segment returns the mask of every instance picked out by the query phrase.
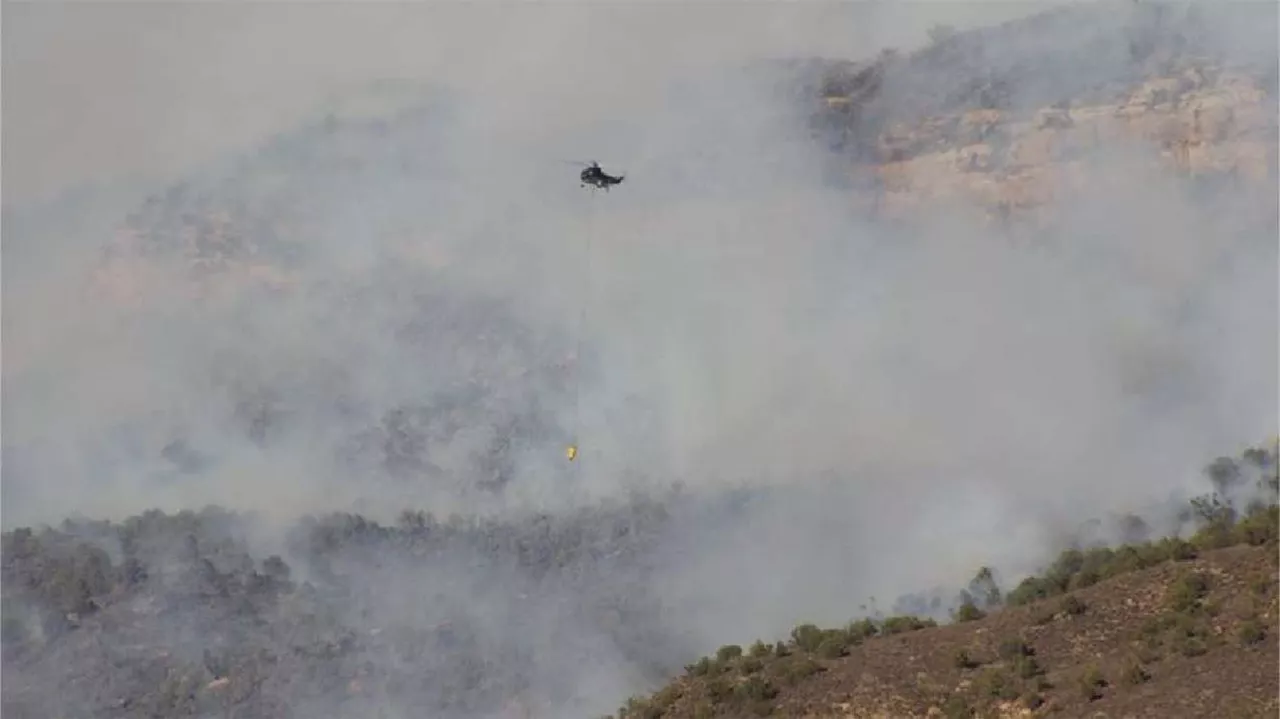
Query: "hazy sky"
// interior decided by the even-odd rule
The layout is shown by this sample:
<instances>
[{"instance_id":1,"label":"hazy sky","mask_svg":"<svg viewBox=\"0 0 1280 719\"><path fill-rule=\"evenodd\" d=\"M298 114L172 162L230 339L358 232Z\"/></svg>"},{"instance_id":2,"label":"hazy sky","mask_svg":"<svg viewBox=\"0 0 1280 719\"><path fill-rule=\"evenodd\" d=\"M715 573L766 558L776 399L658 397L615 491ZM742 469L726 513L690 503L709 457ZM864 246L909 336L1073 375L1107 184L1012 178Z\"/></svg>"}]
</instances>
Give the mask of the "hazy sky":
<instances>
[{"instance_id":1,"label":"hazy sky","mask_svg":"<svg viewBox=\"0 0 1280 719\"><path fill-rule=\"evenodd\" d=\"M92 2L5 2L3 21L3 190L6 205L63 191L78 184L141 174L169 175L294 122L334 93L376 78L434 79L452 83L537 83L566 102L646 92L646 87L604 88L589 82L615 67L628 78L670 76L656 66L687 67L733 55L731 48L751 47L759 53L862 56L885 46L918 43L935 22L964 27L1026 14L1043 3L1023 2L752 2L727 12L725 3L613 2L480 3Z\"/></svg>"}]
</instances>

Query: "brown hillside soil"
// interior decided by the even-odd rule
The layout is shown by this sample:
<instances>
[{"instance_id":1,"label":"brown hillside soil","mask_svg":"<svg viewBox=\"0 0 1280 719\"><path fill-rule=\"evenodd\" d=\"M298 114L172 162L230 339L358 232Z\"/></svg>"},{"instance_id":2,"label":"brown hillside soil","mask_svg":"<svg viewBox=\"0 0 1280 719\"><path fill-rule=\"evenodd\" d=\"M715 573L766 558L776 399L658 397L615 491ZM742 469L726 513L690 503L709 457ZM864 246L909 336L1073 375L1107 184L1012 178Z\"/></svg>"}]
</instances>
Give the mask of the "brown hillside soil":
<instances>
[{"instance_id":1,"label":"brown hillside soil","mask_svg":"<svg viewBox=\"0 0 1280 719\"><path fill-rule=\"evenodd\" d=\"M1214 550L1189 561L1170 562L1025 606L1007 608L982 619L873 638L850 648L846 656L829 660L791 646L780 658L775 648L715 663L705 676L686 675L653 697L638 716L665 717L753 716L894 718L921 717L1206 717L1275 717L1280 709L1280 666L1276 546L1270 544Z\"/></svg>"}]
</instances>

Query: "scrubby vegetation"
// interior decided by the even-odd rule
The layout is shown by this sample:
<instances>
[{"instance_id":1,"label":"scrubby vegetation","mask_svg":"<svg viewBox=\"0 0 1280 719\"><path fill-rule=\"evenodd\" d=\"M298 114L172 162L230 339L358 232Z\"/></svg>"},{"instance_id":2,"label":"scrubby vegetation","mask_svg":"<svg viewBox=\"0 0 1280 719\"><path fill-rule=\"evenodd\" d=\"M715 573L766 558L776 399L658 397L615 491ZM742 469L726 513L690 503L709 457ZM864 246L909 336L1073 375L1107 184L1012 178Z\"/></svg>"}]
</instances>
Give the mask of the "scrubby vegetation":
<instances>
[{"instance_id":1,"label":"scrubby vegetation","mask_svg":"<svg viewBox=\"0 0 1280 719\"><path fill-rule=\"evenodd\" d=\"M1205 469L1214 491L1189 502L1187 514L1195 523L1189 538L1171 537L1125 543L1119 547L1067 548L1040 574L1026 578L1006 594L998 585L992 568L982 567L967 587L956 594L955 627L1010 612L1030 610L1031 627L1086 616L1091 611L1089 602L1075 593L1105 581L1166 564L1187 565L1205 553L1237 546L1265 546L1273 553L1280 545L1280 469L1275 452L1256 448L1246 451L1239 459L1219 458ZM821 628L809 622L793 628L789 640L777 642L771 652L764 640L755 641L748 665L737 647L726 647L687 666L685 677L649 699L634 697L618 711L618 719L664 717L681 696L694 703L691 716L768 715L778 708L776 687L789 688L813 675L836 669L855 647L866 645L867 652L891 636L939 627L934 620L908 616L860 619L840 628ZM1074 671L1072 681L1085 701L1099 700L1117 683L1132 688L1153 679L1148 664L1159 660L1168 651L1192 659L1228 642L1208 622L1223 610L1208 600L1214 584L1209 572L1181 569L1167 587L1161 611L1149 618L1138 633L1135 655L1114 668L1114 682L1104 668L1092 663ZM1050 671L1024 636L1006 636L988 651L964 646L951 654L950 668L971 676L965 694L950 696L937 705L944 716L967 717L990 703L1020 700L1029 710L1043 706L1045 693L1059 687L1062 677L1049 680ZM1238 624L1234 637L1241 646L1257 646L1267 635L1263 625L1252 613ZM1249 591L1256 597L1273 596L1275 576L1253 581ZM750 678L752 687L767 686L771 691L734 691Z\"/></svg>"},{"instance_id":2,"label":"scrubby vegetation","mask_svg":"<svg viewBox=\"0 0 1280 719\"><path fill-rule=\"evenodd\" d=\"M656 683L690 647L658 619L661 604L629 582L661 559L663 535L698 523L697 502L679 494L561 516L535 515L519 522L436 517L408 510L390 527L351 513L304 519L274 553L257 560L250 551L253 518L212 508L169 515L155 510L121 522L69 520L57 528L21 528L3 533L3 594L4 710L16 716L89 714L191 716L233 711L238 716L300 716L319 706L358 712L377 703L419 707L442 717L496 711L540 680L540 690L571 704L573 679L539 676L533 651L547 642L527 635L539 622L562 639L558 651L586 659L598 637L649 669ZM1212 598L1217 578L1193 567L1198 556L1227 546L1277 545L1276 455L1252 450L1240 460L1214 462L1209 473L1216 489L1189 505L1196 529L1186 538L1165 538L1113 547L1069 548L1041 573L1004 592L987 566L955 596L954 627L985 624L1009 612L1026 612L1032 626L1089 620L1096 608L1086 594L1093 585L1161 564L1187 568L1170 581L1158 611L1135 634L1130 662L1105 670L1113 685L1132 686L1152 678L1150 667L1163 656L1196 657L1228 644L1254 651L1268 639L1274 576L1253 574L1241 586L1251 602L1227 635L1212 630L1224 608ZM948 630L930 617L904 615L863 617L835 629L802 622L783 640L725 646L686 665L682 678L651 697L631 699L620 715L656 717L675 705L695 707L692 716L769 714L786 695L863 651L924 632ZM951 716L993 701L1039 702L1063 681L1026 636L1012 632L993 641L949 649L943 663L971 679L971 691L940 706ZM509 585L512 607L525 612L509 627L490 627L453 603L466 592L403 579L427 571L433 582L462 582L477 564ZM1086 672L1072 681L1091 697L1112 690ZM547 604L572 600L573 632ZM23 679L62 676L60 690ZM407 606L388 586L417 593ZM531 605L515 601L523 591L536 598Z\"/></svg>"},{"instance_id":3,"label":"scrubby vegetation","mask_svg":"<svg viewBox=\"0 0 1280 719\"><path fill-rule=\"evenodd\" d=\"M169 515L155 510L122 522L67 521L57 528L21 528L3 533L4 709L5 716L200 716L233 708L237 717L313 716L320 708L366 715L375 707L412 707L436 716L468 716L497 711L537 680L544 701L573 702L574 678L539 675L534 650L556 645L555 661L573 663L603 641L658 677L670 668L661 658L681 655L679 639L663 628L653 596L635 592L629 584L658 555L657 540L672 519L660 502L639 499L619 507L597 508L568 516L531 516L521 522L452 518L440 521L425 513L408 512L392 527L349 513L306 519L290 532L279 554L257 559L251 553L253 518L212 508ZM478 613L461 604L469 596L498 605ZM503 592L474 587L477 566L483 581L501 583Z\"/></svg>"}]
</instances>

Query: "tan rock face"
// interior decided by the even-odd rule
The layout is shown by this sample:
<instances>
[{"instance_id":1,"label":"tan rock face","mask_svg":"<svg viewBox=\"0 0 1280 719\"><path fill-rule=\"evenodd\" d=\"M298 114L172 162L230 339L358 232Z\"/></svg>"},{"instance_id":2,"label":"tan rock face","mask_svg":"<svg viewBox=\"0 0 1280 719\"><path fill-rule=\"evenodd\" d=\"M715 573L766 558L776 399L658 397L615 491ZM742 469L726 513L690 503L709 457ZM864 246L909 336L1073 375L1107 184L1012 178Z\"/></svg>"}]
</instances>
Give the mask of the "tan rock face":
<instances>
[{"instance_id":1,"label":"tan rock face","mask_svg":"<svg viewBox=\"0 0 1280 719\"><path fill-rule=\"evenodd\" d=\"M1172 171L1190 175L1216 175L1258 184L1276 181L1276 112L1259 79L1210 67L1191 67L1174 76L1147 79L1138 85L1120 103L1084 106L1059 105L1042 108L1026 117L1014 117L995 109L971 110L954 117L932 118L915 126L894 124L878 139L879 162L873 169L880 181L879 211L890 216L907 216L922 204L945 199L978 205L993 219L1051 204L1060 188L1083 185L1089 175L1082 162L1094 153L1101 157L1113 149L1127 153L1150 153Z\"/></svg>"}]
</instances>

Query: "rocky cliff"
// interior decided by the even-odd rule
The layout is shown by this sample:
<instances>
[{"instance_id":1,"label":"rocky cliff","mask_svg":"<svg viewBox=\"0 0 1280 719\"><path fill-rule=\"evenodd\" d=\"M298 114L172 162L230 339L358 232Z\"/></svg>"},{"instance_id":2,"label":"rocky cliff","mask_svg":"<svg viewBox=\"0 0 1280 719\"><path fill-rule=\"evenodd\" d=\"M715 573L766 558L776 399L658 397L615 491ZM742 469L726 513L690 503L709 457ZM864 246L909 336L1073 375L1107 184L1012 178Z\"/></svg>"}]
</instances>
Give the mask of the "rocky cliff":
<instances>
[{"instance_id":1,"label":"rocky cliff","mask_svg":"<svg viewBox=\"0 0 1280 719\"><path fill-rule=\"evenodd\" d=\"M1209 185L1225 183L1274 196L1277 173L1276 49L1246 44L1236 25L1189 10L1179 13L1157 6L1124 10L1111 7L1050 13L971 34L936 33L934 44L906 57L888 51L869 63L835 62L826 65L814 87L819 105L814 122L836 150L849 154L863 187L858 199L888 217L904 217L923 204L950 201L983 209L989 218L999 220L1027 210L1048 208L1063 191L1108 182L1104 161L1119 154ZM1129 13L1122 23L1093 15Z\"/></svg>"}]
</instances>

